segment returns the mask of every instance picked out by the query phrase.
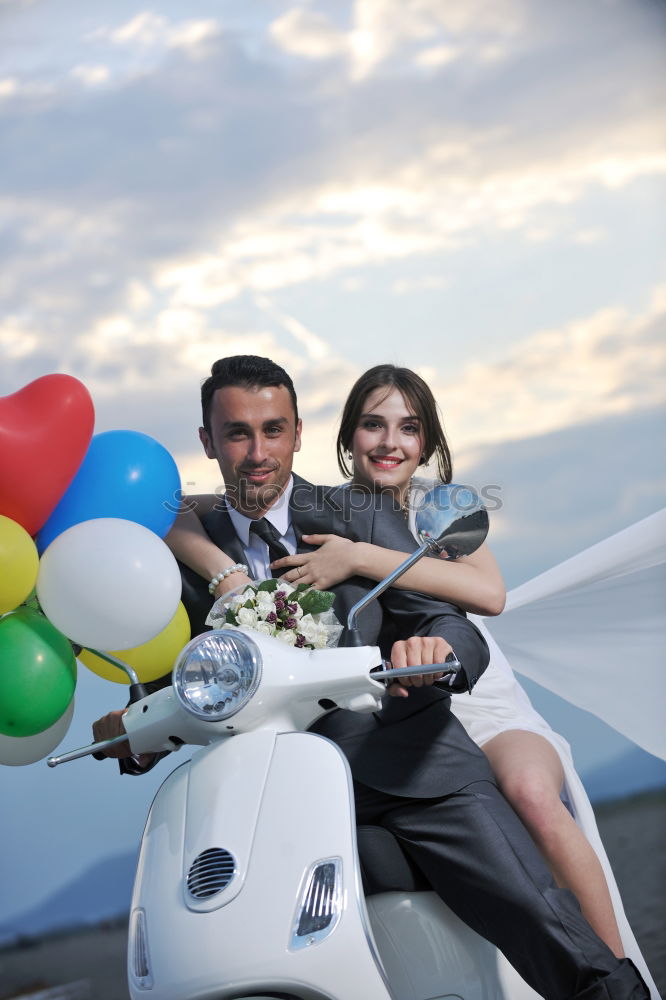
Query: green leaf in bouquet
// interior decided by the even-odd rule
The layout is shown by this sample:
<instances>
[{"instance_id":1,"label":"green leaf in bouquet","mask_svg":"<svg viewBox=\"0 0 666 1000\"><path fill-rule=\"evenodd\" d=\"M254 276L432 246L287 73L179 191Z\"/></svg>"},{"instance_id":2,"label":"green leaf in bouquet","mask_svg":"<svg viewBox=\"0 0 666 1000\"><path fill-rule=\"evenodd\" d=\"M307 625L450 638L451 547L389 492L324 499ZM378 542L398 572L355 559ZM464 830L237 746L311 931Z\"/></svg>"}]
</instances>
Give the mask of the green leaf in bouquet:
<instances>
[{"instance_id":1,"label":"green leaf in bouquet","mask_svg":"<svg viewBox=\"0 0 666 1000\"><path fill-rule=\"evenodd\" d=\"M272 593L277 589L278 585L278 580L275 578L269 578L261 582L257 587L257 591L263 591Z\"/></svg>"},{"instance_id":2,"label":"green leaf in bouquet","mask_svg":"<svg viewBox=\"0 0 666 1000\"><path fill-rule=\"evenodd\" d=\"M299 598L299 602L305 614L318 614L329 610L334 602L335 596L332 592L311 590Z\"/></svg>"},{"instance_id":3,"label":"green leaf in bouquet","mask_svg":"<svg viewBox=\"0 0 666 1000\"><path fill-rule=\"evenodd\" d=\"M225 621L226 624L233 624L233 625L237 624L236 617L235 613L229 608L226 610Z\"/></svg>"},{"instance_id":4,"label":"green leaf in bouquet","mask_svg":"<svg viewBox=\"0 0 666 1000\"><path fill-rule=\"evenodd\" d=\"M311 585L306 583L301 583L296 585L293 592L289 596L290 599L292 599L298 595L303 593L309 589Z\"/></svg>"}]
</instances>

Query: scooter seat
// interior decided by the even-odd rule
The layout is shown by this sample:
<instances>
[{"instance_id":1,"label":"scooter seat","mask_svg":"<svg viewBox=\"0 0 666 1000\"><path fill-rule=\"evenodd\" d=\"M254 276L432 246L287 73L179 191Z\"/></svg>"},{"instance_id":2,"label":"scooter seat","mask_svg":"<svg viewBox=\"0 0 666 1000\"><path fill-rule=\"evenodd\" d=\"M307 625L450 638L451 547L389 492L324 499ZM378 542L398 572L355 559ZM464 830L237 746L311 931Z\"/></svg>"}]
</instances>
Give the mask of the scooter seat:
<instances>
[{"instance_id":1,"label":"scooter seat","mask_svg":"<svg viewBox=\"0 0 666 1000\"><path fill-rule=\"evenodd\" d=\"M378 826L365 825L357 827L357 840L363 885L366 896L384 892L395 891L413 892L426 890L430 888L422 873L405 854L394 835L388 829Z\"/></svg>"}]
</instances>

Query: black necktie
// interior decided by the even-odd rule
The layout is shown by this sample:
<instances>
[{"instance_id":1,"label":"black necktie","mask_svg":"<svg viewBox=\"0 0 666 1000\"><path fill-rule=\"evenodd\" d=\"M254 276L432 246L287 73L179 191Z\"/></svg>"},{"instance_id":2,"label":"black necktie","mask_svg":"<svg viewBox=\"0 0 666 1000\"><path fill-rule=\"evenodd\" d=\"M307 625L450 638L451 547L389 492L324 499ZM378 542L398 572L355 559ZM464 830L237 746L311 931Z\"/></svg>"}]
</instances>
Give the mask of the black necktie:
<instances>
[{"instance_id":1,"label":"black necktie","mask_svg":"<svg viewBox=\"0 0 666 1000\"><path fill-rule=\"evenodd\" d=\"M280 540L280 536L277 530L269 521L264 518L251 521L250 531L253 532L266 543L268 547L269 559L271 562L289 555L289 552ZM283 569L277 569L272 571L272 577L280 577L286 570Z\"/></svg>"}]
</instances>

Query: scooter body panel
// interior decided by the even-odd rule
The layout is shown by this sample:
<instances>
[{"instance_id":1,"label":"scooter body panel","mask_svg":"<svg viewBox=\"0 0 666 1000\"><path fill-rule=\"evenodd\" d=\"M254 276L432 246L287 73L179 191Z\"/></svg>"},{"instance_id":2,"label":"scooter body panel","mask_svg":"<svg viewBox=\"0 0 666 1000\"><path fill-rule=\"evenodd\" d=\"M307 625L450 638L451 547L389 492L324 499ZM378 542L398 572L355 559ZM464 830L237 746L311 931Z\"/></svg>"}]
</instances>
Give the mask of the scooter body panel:
<instances>
[{"instance_id":1,"label":"scooter body panel","mask_svg":"<svg viewBox=\"0 0 666 1000\"><path fill-rule=\"evenodd\" d=\"M389 892L370 896L367 901L368 914L376 942L395 1000L449 1000L504 1000L505 995L500 984L496 948L465 925L434 892Z\"/></svg>"},{"instance_id":2,"label":"scooter body panel","mask_svg":"<svg viewBox=\"0 0 666 1000\"><path fill-rule=\"evenodd\" d=\"M373 943L358 878L353 801L348 765L339 750L331 742L307 733L270 734L264 731L237 737L201 751L169 777L158 792L146 824L133 897L128 972L131 1000L223 1000L228 997L261 995L272 991L343 1000L359 995L370 1000L392 1000ZM339 869L341 911L329 934L295 945L294 934L307 876L315 863L335 858ZM186 883L188 867L198 852L220 848L235 856L235 872L227 887L207 898L204 909L188 898ZM136 953L138 916L145 945L145 969Z\"/></svg>"}]
</instances>

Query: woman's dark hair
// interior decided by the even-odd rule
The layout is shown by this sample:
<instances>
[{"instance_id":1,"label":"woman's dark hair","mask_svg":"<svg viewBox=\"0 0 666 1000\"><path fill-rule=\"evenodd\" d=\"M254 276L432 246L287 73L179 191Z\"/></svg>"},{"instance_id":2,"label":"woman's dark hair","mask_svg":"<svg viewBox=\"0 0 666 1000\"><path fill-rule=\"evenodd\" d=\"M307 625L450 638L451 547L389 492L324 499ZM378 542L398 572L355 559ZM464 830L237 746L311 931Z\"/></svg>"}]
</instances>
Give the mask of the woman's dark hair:
<instances>
[{"instance_id":1,"label":"woman's dark hair","mask_svg":"<svg viewBox=\"0 0 666 1000\"><path fill-rule=\"evenodd\" d=\"M412 370L390 364L382 364L374 367L365 372L352 387L342 412L337 442L338 465L343 475L348 478L353 477L353 468L347 460L347 453L351 451L354 434L359 425L360 418L369 395L379 389L386 389L387 397L394 388L399 391L420 421L424 441L421 465L427 463L436 455L438 477L443 482L450 483L452 475L452 462L436 401L427 383Z\"/></svg>"},{"instance_id":2,"label":"woman's dark hair","mask_svg":"<svg viewBox=\"0 0 666 1000\"><path fill-rule=\"evenodd\" d=\"M212 365L211 374L203 383L201 389L202 421L204 429L210 434L210 409L214 393L217 389L229 386L241 387L247 389L284 386L289 392L294 410L295 424L298 420L297 398L292 380L284 369L269 359L261 357L237 355L219 359Z\"/></svg>"}]
</instances>

